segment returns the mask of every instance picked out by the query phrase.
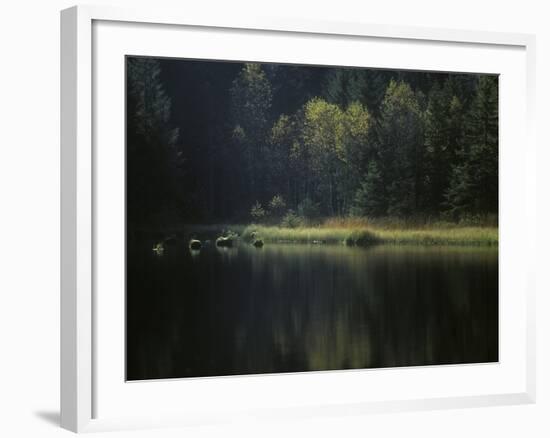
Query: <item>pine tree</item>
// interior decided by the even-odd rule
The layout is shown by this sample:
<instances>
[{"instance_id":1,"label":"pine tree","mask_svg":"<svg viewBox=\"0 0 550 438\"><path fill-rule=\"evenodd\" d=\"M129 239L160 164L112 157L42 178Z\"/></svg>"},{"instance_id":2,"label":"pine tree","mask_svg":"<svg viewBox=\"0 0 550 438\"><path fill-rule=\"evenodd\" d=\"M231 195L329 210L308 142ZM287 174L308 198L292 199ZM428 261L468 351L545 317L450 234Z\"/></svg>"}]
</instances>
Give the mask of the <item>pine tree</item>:
<instances>
[{"instance_id":1,"label":"pine tree","mask_svg":"<svg viewBox=\"0 0 550 438\"><path fill-rule=\"evenodd\" d=\"M486 75L479 78L476 93L466 120L466 139L463 147L459 154L461 162L453 167L452 180L446 195L446 204L449 211L456 217L466 213L498 212L498 77Z\"/></svg>"},{"instance_id":2,"label":"pine tree","mask_svg":"<svg viewBox=\"0 0 550 438\"><path fill-rule=\"evenodd\" d=\"M233 82L230 92L232 101L232 108L234 127L234 138L242 149L244 157L244 165L242 170L246 173L248 181L247 186L249 191L248 200L262 199L266 198L266 170L268 165L265 152L267 147L269 132L270 112L272 100L272 92L270 83L260 64L246 63Z\"/></svg>"},{"instance_id":3,"label":"pine tree","mask_svg":"<svg viewBox=\"0 0 550 438\"><path fill-rule=\"evenodd\" d=\"M445 201L445 192L449 189L452 173L452 166L457 165L457 153L461 149L464 139L464 126L463 105L453 93L453 89L448 79L442 87L436 83L430 91L426 113L426 130L425 134L426 146L424 153L425 188L424 199L425 209L432 213L438 212Z\"/></svg>"},{"instance_id":4,"label":"pine tree","mask_svg":"<svg viewBox=\"0 0 550 438\"><path fill-rule=\"evenodd\" d=\"M401 216L415 214L418 210L422 193L424 140L424 120L418 97L413 91L409 85L403 82L396 82L392 80L389 85L381 109L381 114L377 128L377 147L379 160L377 164L381 172L385 183L388 200L388 214Z\"/></svg>"},{"instance_id":5,"label":"pine tree","mask_svg":"<svg viewBox=\"0 0 550 438\"><path fill-rule=\"evenodd\" d=\"M384 97L386 88L394 73L386 71L371 69L358 69L338 69L330 71L325 87L325 95L328 102L338 104L342 109L355 102L361 103L367 110L377 117Z\"/></svg>"},{"instance_id":6,"label":"pine tree","mask_svg":"<svg viewBox=\"0 0 550 438\"><path fill-rule=\"evenodd\" d=\"M476 212L485 211L497 212L498 206L498 78L494 76L482 76L479 82L477 94L472 106L472 121L469 134L473 140L470 152L470 161L472 169L472 180L476 193L476 201L473 207Z\"/></svg>"},{"instance_id":7,"label":"pine tree","mask_svg":"<svg viewBox=\"0 0 550 438\"><path fill-rule=\"evenodd\" d=\"M375 161L371 161L368 166L366 174L355 194L354 201L350 213L355 216L380 216L385 214L387 210L387 205L384 181L381 173Z\"/></svg>"},{"instance_id":8,"label":"pine tree","mask_svg":"<svg viewBox=\"0 0 550 438\"><path fill-rule=\"evenodd\" d=\"M337 105L341 108L345 108L348 104L350 99L349 93L350 79L350 70L342 68L330 70L330 71L325 82L324 90L324 94L328 102Z\"/></svg>"}]
</instances>

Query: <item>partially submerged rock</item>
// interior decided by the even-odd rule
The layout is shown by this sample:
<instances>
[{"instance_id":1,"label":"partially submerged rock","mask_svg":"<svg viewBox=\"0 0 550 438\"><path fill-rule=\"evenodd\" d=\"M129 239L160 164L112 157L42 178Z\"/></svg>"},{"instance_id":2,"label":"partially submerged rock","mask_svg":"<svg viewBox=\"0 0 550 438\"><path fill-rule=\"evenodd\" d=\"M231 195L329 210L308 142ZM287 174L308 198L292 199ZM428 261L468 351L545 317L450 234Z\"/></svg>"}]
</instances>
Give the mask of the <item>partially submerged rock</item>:
<instances>
[{"instance_id":1,"label":"partially submerged rock","mask_svg":"<svg viewBox=\"0 0 550 438\"><path fill-rule=\"evenodd\" d=\"M253 243L253 246L257 248L260 248L264 246L264 243L262 239L255 239Z\"/></svg>"},{"instance_id":2,"label":"partially submerged rock","mask_svg":"<svg viewBox=\"0 0 550 438\"><path fill-rule=\"evenodd\" d=\"M216 246L221 247L232 247L233 245L233 239L234 238L221 236L216 239Z\"/></svg>"},{"instance_id":3,"label":"partially submerged rock","mask_svg":"<svg viewBox=\"0 0 550 438\"><path fill-rule=\"evenodd\" d=\"M189 248L193 250L200 250L202 246L202 244L200 240L195 239L191 239L189 243Z\"/></svg>"},{"instance_id":4,"label":"partially submerged rock","mask_svg":"<svg viewBox=\"0 0 550 438\"><path fill-rule=\"evenodd\" d=\"M355 240L350 236L349 236L345 238L344 243L347 246L354 246L355 244Z\"/></svg>"},{"instance_id":5,"label":"partially submerged rock","mask_svg":"<svg viewBox=\"0 0 550 438\"><path fill-rule=\"evenodd\" d=\"M158 255L162 255L164 252L164 246L163 242L159 242L154 245L152 249L154 253Z\"/></svg>"}]
</instances>

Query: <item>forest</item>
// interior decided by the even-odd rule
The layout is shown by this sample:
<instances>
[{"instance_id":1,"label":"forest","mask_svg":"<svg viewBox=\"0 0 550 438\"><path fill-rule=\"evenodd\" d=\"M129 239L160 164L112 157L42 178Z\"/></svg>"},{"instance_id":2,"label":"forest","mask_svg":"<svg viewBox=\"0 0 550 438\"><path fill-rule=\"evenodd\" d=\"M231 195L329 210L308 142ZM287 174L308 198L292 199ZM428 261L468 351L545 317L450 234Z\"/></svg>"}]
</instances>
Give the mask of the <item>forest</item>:
<instances>
[{"instance_id":1,"label":"forest","mask_svg":"<svg viewBox=\"0 0 550 438\"><path fill-rule=\"evenodd\" d=\"M126 157L127 224L130 229L143 229L184 224L261 224L291 228L328 222L397 220L411 223L496 224L498 211L498 77L492 75L427 72L353 68L126 57L127 104Z\"/></svg>"},{"instance_id":2,"label":"forest","mask_svg":"<svg viewBox=\"0 0 550 438\"><path fill-rule=\"evenodd\" d=\"M490 75L160 58L126 57L126 377L133 380L492 362L499 361L498 169L499 101L498 76Z\"/></svg>"}]
</instances>

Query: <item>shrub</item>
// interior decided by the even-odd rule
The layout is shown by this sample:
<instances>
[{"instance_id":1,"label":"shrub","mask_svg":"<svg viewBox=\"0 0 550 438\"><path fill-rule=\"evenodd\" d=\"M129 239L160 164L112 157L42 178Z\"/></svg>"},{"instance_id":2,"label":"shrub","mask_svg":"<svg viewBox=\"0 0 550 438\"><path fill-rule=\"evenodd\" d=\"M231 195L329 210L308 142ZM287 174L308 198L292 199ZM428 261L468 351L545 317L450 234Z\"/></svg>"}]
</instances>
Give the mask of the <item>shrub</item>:
<instances>
[{"instance_id":1,"label":"shrub","mask_svg":"<svg viewBox=\"0 0 550 438\"><path fill-rule=\"evenodd\" d=\"M281 226L287 228L295 228L300 227L303 223L303 218L297 215L296 214L293 210L288 210L288 211L283 218L281 222Z\"/></svg>"},{"instance_id":2,"label":"shrub","mask_svg":"<svg viewBox=\"0 0 550 438\"><path fill-rule=\"evenodd\" d=\"M283 215L286 208L286 204L282 196L280 195L275 195L271 200L269 203L269 208L271 215L275 218L279 218Z\"/></svg>"},{"instance_id":3,"label":"shrub","mask_svg":"<svg viewBox=\"0 0 550 438\"><path fill-rule=\"evenodd\" d=\"M250 213L251 214L252 218L255 222L261 222L265 217L265 211L262 206L257 200L256 202L252 207Z\"/></svg>"}]
</instances>

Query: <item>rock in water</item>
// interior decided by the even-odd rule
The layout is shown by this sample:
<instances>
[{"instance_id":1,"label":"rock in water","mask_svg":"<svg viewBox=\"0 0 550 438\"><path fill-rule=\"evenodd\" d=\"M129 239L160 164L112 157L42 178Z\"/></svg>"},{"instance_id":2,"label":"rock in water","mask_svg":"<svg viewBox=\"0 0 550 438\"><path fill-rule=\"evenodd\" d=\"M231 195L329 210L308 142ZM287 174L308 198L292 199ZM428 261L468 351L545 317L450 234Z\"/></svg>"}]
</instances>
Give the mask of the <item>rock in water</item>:
<instances>
[{"instance_id":1,"label":"rock in water","mask_svg":"<svg viewBox=\"0 0 550 438\"><path fill-rule=\"evenodd\" d=\"M202 246L202 244L200 240L195 239L191 239L189 243L189 248L193 250L200 250Z\"/></svg>"},{"instance_id":2,"label":"rock in water","mask_svg":"<svg viewBox=\"0 0 550 438\"><path fill-rule=\"evenodd\" d=\"M260 248L263 247L264 243L262 239L258 239L254 240L253 244L256 248Z\"/></svg>"},{"instance_id":3,"label":"rock in water","mask_svg":"<svg viewBox=\"0 0 550 438\"><path fill-rule=\"evenodd\" d=\"M164 245L161 241L153 246L153 252L158 255L162 255L164 252Z\"/></svg>"},{"instance_id":4,"label":"rock in water","mask_svg":"<svg viewBox=\"0 0 550 438\"><path fill-rule=\"evenodd\" d=\"M221 247L232 247L233 245L233 239L229 237L225 237L221 236L216 239L216 246Z\"/></svg>"}]
</instances>

